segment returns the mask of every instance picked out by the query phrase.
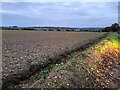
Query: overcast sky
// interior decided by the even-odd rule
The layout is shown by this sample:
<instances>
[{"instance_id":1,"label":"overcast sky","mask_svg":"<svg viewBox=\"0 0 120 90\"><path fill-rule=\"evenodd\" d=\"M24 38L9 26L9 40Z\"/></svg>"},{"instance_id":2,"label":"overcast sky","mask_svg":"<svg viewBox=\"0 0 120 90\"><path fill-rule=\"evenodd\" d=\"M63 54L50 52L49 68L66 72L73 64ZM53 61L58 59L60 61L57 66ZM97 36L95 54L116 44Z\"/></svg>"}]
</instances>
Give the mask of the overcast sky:
<instances>
[{"instance_id":1,"label":"overcast sky","mask_svg":"<svg viewBox=\"0 0 120 90\"><path fill-rule=\"evenodd\" d=\"M54 26L73 27L102 27L111 25L113 23L118 22L118 3L116 2L95 2L97 3L89 2L79 2L75 3L73 2L67 3L63 2L49 2L51 3L43 2L22 2L3 2L0 11L1 14L2 12L2 25L5 26L15 25L20 26Z\"/></svg>"}]
</instances>

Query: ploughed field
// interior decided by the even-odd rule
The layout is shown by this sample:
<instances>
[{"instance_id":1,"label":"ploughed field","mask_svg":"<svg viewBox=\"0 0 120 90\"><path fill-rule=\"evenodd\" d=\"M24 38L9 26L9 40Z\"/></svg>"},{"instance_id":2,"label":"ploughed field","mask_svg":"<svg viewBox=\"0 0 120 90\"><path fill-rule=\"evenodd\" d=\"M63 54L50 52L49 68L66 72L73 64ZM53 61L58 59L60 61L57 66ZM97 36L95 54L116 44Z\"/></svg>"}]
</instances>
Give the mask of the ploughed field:
<instances>
[{"instance_id":1,"label":"ploughed field","mask_svg":"<svg viewBox=\"0 0 120 90\"><path fill-rule=\"evenodd\" d=\"M3 73L3 77L4 79L8 77L10 75L14 73L16 73L23 70L28 68L31 63L34 63L39 61L42 56L53 55L58 52L64 51L64 50L76 45L77 43L81 42L81 43L85 41L83 40L88 40L93 38L98 37L104 34L105 33L89 32L55 32L37 31L2 31L2 41L3 39L2 48L2 59Z\"/></svg>"}]
</instances>

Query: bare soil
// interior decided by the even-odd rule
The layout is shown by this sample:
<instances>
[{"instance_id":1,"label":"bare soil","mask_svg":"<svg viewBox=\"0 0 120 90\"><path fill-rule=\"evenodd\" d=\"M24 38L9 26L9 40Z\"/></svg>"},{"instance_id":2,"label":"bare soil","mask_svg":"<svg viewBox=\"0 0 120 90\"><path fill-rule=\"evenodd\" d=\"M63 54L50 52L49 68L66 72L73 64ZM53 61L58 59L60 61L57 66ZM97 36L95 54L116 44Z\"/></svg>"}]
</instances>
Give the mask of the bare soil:
<instances>
[{"instance_id":1,"label":"bare soil","mask_svg":"<svg viewBox=\"0 0 120 90\"><path fill-rule=\"evenodd\" d=\"M83 42L86 40L96 38L94 37L98 37L104 34L105 33L87 32L53 32L35 31L3 31L2 34L3 35L2 40L3 40L2 47L2 58L3 76L3 80L9 79L8 77L14 76L19 77L18 75L19 72L23 72L24 73L23 75L29 74L30 73L26 71L29 69L29 68L31 64L39 63L37 62L40 61L43 56L46 57L53 55L56 53L63 51L66 49L68 49L80 42L82 43Z\"/></svg>"}]
</instances>

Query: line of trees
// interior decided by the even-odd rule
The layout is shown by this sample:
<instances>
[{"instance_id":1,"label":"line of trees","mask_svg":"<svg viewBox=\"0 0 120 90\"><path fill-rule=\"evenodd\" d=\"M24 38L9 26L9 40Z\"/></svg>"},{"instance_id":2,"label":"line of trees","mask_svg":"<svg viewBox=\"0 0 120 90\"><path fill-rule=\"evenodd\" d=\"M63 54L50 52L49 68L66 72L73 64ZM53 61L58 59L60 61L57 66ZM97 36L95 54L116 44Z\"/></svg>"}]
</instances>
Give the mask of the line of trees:
<instances>
[{"instance_id":1,"label":"line of trees","mask_svg":"<svg viewBox=\"0 0 120 90\"><path fill-rule=\"evenodd\" d=\"M120 34L120 28L119 24L115 23L113 24L112 25L107 27L103 29L97 29L99 30L95 29L97 30L92 30L95 28L91 29L83 29L85 30L82 29L78 31L86 31L90 32L88 31L97 32L119 32ZM40 29L41 31L76 31L76 29L74 28L68 28L70 29L66 28L54 27L43 27L45 28L41 27ZM2 27L3 30L39 30L39 29L38 29L31 27L21 27L23 28L16 26L11 26L7 27ZM63 30L64 29L66 30Z\"/></svg>"},{"instance_id":2,"label":"line of trees","mask_svg":"<svg viewBox=\"0 0 120 90\"><path fill-rule=\"evenodd\" d=\"M120 32L120 28L119 24L115 23L110 26L103 29L102 32L112 32L110 31L115 32Z\"/></svg>"}]
</instances>

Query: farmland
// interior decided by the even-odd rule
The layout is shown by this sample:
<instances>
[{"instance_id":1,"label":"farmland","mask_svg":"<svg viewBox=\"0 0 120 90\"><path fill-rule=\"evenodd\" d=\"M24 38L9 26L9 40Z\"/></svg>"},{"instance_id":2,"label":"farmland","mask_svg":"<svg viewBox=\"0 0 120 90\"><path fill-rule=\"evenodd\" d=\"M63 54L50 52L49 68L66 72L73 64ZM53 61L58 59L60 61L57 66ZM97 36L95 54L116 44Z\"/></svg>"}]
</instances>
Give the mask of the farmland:
<instances>
[{"instance_id":1,"label":"farmland","mask_svg":"<svg viewBox=\"0 0 120 90\"><path fill-rule=\"evenodd\" d=\"M50 72L48 75L44 80L40 79L39 79L35 81L34 82L29 80L29 82L33 82L32 84L24 84L24 87L41 88L56 88L54 87L61 88L94 88L106 88L111 89L109 88L115 89L119 89L120 87L120 74L119 70L120 65L120 61L119 57L120 53L120 46L118 43L119 40L118 35L117 33L109 33L109 34L105 39L104 37L101 41L87 49L81 52L76 52L70 55L69 58L66 63L64 63L56 64L53 69L52 68Z\"/></svg>"},{"instance_id":2,"label":"farmland","mask_svg":"<svg viewBox=\"0 0 120 90\"><path fill-rule=\"evenodd\" d=\"M76 43L84 43L85 40L87 40L95 38L100 36L106 33L99 32L101 33L95 32L57 32L37 31L3 31L2 34L3 35L2 40L3 40L2 47L2 52L3 56L2 58L3 76L3 80L7 79L9 76L14 75L22 71L29 69L29 67L31 64L38 63L38 61L40 61L43 56L46 57L54 55L57 53L61 52L67 49L69 49L76 45L78 44Z\"/></svg>"}]
</instances>

